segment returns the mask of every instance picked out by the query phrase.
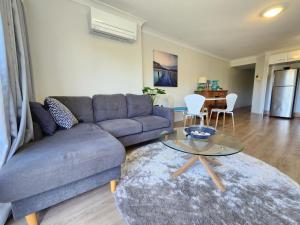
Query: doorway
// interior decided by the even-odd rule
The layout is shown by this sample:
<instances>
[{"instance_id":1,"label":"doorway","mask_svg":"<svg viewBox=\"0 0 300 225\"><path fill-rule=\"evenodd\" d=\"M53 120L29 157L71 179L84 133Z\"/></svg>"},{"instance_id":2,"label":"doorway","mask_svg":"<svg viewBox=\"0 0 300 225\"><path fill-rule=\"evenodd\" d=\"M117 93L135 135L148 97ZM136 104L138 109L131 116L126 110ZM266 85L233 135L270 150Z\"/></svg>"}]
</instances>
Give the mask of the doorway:
<instances>
[{"instance_id":1,"label":"doorway","mask_svg":"<svg viewBox=\"0 0 300 225\"><path fill-rule=\"evenodd\" d=\"M238 97L235 108L246 108L250 111L251 109L253 93L254 80L255 72L255 64L248 64L250 65L246 65L231 67L229 77L229 92L235 93L239 96Z\"/></svg>"}]
</instances>

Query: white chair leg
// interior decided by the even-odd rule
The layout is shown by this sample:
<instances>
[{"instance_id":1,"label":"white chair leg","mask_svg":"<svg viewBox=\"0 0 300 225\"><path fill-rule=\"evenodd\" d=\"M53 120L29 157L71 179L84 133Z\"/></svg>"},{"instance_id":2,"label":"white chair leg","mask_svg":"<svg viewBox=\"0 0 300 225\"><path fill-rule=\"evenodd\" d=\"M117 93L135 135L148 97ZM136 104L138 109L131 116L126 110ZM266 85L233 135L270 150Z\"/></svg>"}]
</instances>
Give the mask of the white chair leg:
<instances>
[{"instance_id":1,"label":"white chair leg","mask_svg":"<svg viewBox=\"0 0 300 225\"><path fill-rule=\"evenodd\" d=\"M235 124L233 111L232 113L231 111L232 118L233 128L235 128Z\"/></svg>"},{"instance_id":2,"label":"white chair leg","mask_svg":"<svg viewBox=\"0 0 300 225\"><path fill-rule=\"evenodd\" d=\"M209 121L208 114L207 112L206 117L207 126L209 126Z\"/></svg>"},{"instance_id":3,"label":"white chair leg","mask_svg":"<svg viewBox=\"0 0 300 225\"><path fill-rule=\"evenodd\" d=\"M219 112L217 112L216 122L215 125L215 129L217 129L218 121L219 116Z\"/></svg>"},{"instance_id":4,"label":"white chair leg","mask_svg":"<svg viewBox=\"0 0 300 225\"><path fill-rule=\"evenodd\" d=\"M189 116L187 124L187 126L191 126L192 122L192 118L194 117Z\"/></svg>"},{"instance_id":5,"label":"white chair leg","mask_svg":"<svg viewBox=\"0 0 300 225\"><path fill-rule=\"evenodd\" d=\"M186 127L187 117L187 115L185 115L184 118L184 127Z\"/></svg>"},{"instance_id":6,"label":"white chair leg","mask_svg":"<svg viewBox=\"0 0 300 225\"><path fill-rule=\"evenodd\" d=\"M208 126L209 126L211 119L211 118L213 111L211 110L208 122Z\"/></svg>"},{"instance_id":7,"label":"white chair leg","mask_svg":"<svg viewBox=\"0 0 300 225\"><path fill-rule=\"evenodd\" d=\"M204 124L204 117L202 116L200 116L200 124L198 125L203 126Z\"/></svg>"},{"instance_id":8,"label":"white chair leg","mask_svg":"<svg viewBox=\"0 0 300 225\"><path fill-rule=\"evenodd\" d=\"M223 129L225 126L226 113L224 111L223 116Z\"/></svg>"}]
</instances>

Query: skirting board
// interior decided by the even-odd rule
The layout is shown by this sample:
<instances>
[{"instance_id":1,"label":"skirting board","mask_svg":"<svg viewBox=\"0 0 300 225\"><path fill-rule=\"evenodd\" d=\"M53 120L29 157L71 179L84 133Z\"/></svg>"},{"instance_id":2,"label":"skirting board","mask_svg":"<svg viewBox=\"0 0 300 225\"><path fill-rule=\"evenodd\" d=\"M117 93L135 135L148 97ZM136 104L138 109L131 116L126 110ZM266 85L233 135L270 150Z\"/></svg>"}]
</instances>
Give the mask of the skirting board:
<instances>
[{"instance_id":1,"label":"skirting board","mask_svg":"<svg viewBox=\"0 0 300 225\"><path fill-rule=\"evenodd\" d=\"M299 117L300 119L300 112L296 112L293 114L295 115L293 116L298 118ZM264 116L269 116L270 115L270 111L264 111Z\"/></svg>"}]
</instances>

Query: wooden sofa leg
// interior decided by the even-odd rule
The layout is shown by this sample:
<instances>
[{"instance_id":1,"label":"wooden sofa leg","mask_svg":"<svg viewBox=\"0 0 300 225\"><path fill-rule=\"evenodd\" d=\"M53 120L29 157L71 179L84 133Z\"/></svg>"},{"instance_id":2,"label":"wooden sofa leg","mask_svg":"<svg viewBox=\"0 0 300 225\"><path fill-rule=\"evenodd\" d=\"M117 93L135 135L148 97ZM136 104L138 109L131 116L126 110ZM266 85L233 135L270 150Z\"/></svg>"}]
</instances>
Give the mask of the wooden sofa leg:
<instances>
[{"instance_id":1,"label":"wooden sofa leg","mask_svg":"<svg viewBox=\"0 0 300 225\"><path fill-rule=\"evenodd\" d=\"M33 214L30 214L26 216L25 217L26 221L28 225L38 225L38 222L36 213L31 213Z\"/></svg>"},{"instance_id":2,"label":"wooden sofa leg","mask_svg":"<svg viewBox=\"0 0 300 225\"><path fill-rule=\"evenodd\" d=\"M116 180L112 180L111 182L110 180L110 185L111 191L113 194L116 190L117 181Z\"/></svg>"}]
</instances>

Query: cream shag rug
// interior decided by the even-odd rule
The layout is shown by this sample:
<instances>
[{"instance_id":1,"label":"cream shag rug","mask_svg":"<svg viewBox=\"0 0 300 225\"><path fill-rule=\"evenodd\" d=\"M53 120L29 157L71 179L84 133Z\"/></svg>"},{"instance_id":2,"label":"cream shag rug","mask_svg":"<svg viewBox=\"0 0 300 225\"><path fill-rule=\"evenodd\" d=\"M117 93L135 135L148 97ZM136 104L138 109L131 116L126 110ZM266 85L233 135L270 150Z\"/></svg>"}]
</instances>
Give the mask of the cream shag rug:
<instances>
[{"instance_id":1,"label":"cream shag rug","mask_svg":"<svg viewBox=\"0 0 300 225\"><path fill-rule=\"evenodd\" d=\"M122 169L122 177L116 191L115 197L117 206L128 225L245 225L300 225L300 186L288 177L273 167L261 161L243 153L239 153L235 155L217 158L223 166L212 166L222 180L227 190L223 193L218 190L200 163L198 162L186 172L174 180L170 174L183 165L190 156L186 154L171 149L158 142L144 146L133 151L128 155Z\"/></svg>"}]
</instances>

